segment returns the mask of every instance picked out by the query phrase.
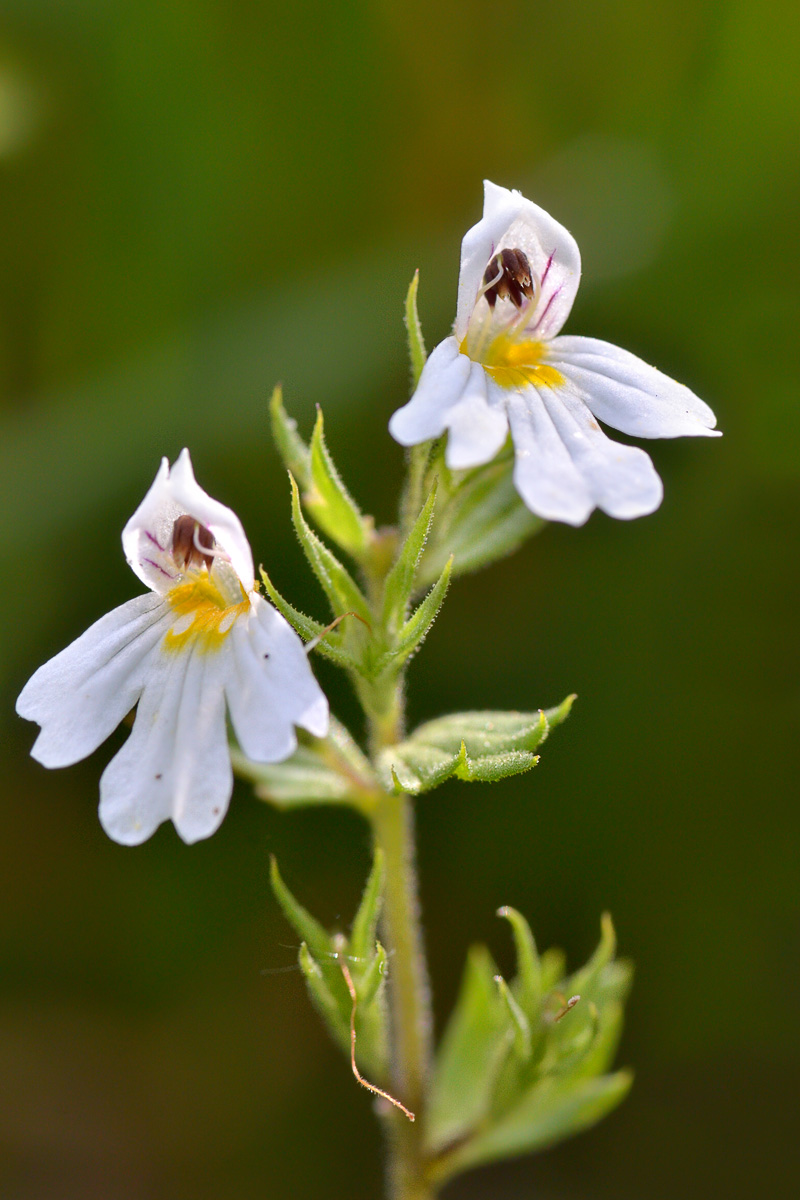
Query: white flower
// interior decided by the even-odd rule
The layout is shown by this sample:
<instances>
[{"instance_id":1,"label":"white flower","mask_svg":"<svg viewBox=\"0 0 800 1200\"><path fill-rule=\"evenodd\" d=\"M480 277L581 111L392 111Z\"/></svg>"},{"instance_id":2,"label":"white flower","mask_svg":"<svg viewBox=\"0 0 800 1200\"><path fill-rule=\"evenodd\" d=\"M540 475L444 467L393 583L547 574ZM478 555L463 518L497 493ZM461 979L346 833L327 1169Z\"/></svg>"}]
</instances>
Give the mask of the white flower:
<instances>
[{"instance_id":1,"label":"white flower","mask_svg":"<svg viewBox=\"0 0 800 1200\"><path fill-rule=\"evenodd\" d=\"M17 712L42 727L31 753L47 767L67 766L94 752L138 701L133 732L103 773L100 786L100 821L111 838L128 845L146 840L162 822L171 818L183 840L190 843L213 834L225 815L233 784L226 729L226 706L243 753L258 762L278 762L296 749L295 724L323 737L328 727L328 704L311 671L301 641L287 623L255 590L252 554L240 522L232 511L206 494L195 481L188 451L184 449L172 468L164 458L153 485L124 530L122 540L129 566L151 591L111 611L33 675L18 698Z\"/></svg>"},{"instance_id":2,"label":"white flower","mask_svg":"<svg viewBox=\"0 0 800 1200\"><path fill-rule=\"evenodd\" d=\"M445 460L451 469L467 469L489 461L502 447L510 430L515 449L514 483L527 507L543 518L582 525L596 506L618 518L634 518L654 511L662 500L662 483L645 451L609 440L595 418L627 434L645 438L691 435L714 436L715 414L688 389L626 351L594 338L557 336L569 314L581 278L578 246L567 230L522 195L485 181L484 217L463 237L455 333L437 346L428 359L413 398L391 418L390 432L402 445L413 445L449 433Z\"/></svg>"}]
</instances>

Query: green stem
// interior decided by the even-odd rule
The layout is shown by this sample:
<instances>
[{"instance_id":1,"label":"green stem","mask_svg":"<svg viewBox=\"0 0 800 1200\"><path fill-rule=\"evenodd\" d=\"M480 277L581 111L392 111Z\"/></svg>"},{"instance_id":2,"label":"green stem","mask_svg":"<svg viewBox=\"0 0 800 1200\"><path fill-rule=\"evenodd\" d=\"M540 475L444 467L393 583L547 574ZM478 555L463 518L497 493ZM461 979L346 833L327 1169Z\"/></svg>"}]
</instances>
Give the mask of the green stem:
<instances>
[{"instance_id":1,"label":"green stem","mask_svg":"<svg viewBox=\"0 0 800 1200\"><path fill-rule=\"evenodd\" d=\"M398 1096L417 1117L413 1124L395 1110L386 1113L389 1144L389 1195L392 1200L433 1200L435 1193L426 1179L424 1146L425 1104L432 1057L432 1020L429 983L423 945L416 873L413 813L408 796L382 794L371 816L375 844L382 849L385 859L384 920L387 945L391 953L389 979L393 1050L391 1085ZM402 728L402 689L398 687L391 720L370 720L373 750L394 742Z\"/></svg>"}]
</instances>

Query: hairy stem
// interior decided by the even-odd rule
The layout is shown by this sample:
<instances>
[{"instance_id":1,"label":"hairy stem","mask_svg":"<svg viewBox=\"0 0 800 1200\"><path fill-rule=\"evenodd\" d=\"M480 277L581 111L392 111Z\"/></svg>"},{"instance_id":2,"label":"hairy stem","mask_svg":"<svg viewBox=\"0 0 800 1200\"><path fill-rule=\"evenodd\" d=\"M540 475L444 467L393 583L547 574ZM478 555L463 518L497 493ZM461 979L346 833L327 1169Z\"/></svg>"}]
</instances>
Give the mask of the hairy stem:
<instances>
[{"instance_id":1,"label":"hairy stem","mask_svg":"<svg viewBox=\"0 0 800 1200\"><path fill-rule=\"evenodd\" d=\"M392 1063L392 1088L417 1117L413 1124L394 1110L386 1113L389 1144L389 1195L392 1200L432 1200L435 1195L425 1177L424 1147L425 1105L432 1053L432 1024L430 994L421 928L415 858L413 813L408 796L383 794L373 811L372 822L375 842L383 851L385 859L384 920L387 947L391 956L389 978L393 1046ZM371 722L373 748L392 743L394 730L402 727L402 693L398 687L394 723Z\"/></svg>"}]
</instances>

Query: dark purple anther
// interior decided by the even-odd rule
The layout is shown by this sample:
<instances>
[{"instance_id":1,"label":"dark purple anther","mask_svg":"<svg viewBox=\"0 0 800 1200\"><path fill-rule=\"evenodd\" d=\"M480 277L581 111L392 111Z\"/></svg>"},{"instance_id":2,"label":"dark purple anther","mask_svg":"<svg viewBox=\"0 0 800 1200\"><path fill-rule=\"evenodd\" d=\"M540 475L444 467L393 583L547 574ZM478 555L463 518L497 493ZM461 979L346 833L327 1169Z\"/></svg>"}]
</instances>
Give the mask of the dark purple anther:
<instances>
[{"instance_id":1,"label":"dark purple anther","mask_svg":"<svg viewBox=\"0 0 800 1200\"><path fill-rule=\"evenodd\" d=\"M517 309L521 309L524 298L530 301L533 297L533 283L529 261L524 252L518 249L504 249L491 259L483 277L483 286L489 285L484 294L492 310L499 298L508 297Z\"/></svg>"},{"instance_id":2,"label":"dark purple anther","mask_svg":"<svg viewBox=\"0 0 800 1200\"><path fill-rule=\"evenodd\" d=\"M204 562L209 572L213 563L214 553L203 553L203 550L214 551L215 541L211 532L190 515L186 514L174 521L172 533L172 555L180 567L201 566Z\"/></svg>"}]
</instances>

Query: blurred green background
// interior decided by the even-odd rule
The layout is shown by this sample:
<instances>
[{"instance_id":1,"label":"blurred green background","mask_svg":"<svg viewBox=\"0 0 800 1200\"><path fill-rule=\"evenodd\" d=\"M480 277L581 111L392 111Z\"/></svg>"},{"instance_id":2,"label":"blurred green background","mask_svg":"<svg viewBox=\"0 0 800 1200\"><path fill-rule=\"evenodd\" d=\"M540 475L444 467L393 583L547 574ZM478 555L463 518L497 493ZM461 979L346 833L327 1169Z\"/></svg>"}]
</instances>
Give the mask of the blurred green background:
<instances>
[{"instance_id":1,"label":"blurred green background","mask_svg":"<svg viewBox=\"0 0 800 1200\"><path fill-rule=\"evenodd\" d=\"M307 611L326 613L291 534L286 478L268 441L265 401L276 379L306 433L321 402L332 449L360 500L388 522L403 466L385 422L408 394L401 306L413 268L421 268L420 308L430 346L445 335L454 314L460 236L480 215L482 177L520 188L572 229L584 254L584 282L567 329L622 344L690 385L716 409L725 438L649 444L667 493L655 516L628 524L596 515L582 532L555 526L494 570L459 582L411 674L412 721L459 707L552 705L573 689L581 698L532 775L494 787L449 785L418 806L422 886L439 1024L451 1005L468 943L484 938L508 971L509 937L493 911L508 902L528 913L542 944L564 944L573 966L592 948L606 907L639 971L620 1059L638 1071L632 1098L601 1127L541 1157L479 1172L452 1185L447 1199L664 1200L794 1194L800 986L797 523L800 417L797 393L799 13L796 3L698 0L356 2L223 0L4 0L0 52L0 485L4 493L2 652L3 834L0 840L0 1193L5 1200L196 1200L378 1196L383 1155L369 1104L309 1009L290 934L267 889L268 852L276 852L289 885L327 922L348 921L369 863L366 829L355 816L326 810L280 815L238 788L227 821L211 841L185 848L169 826L137 851L111 844L95 819L99 771L125 736L121 731L87 763L50 774L26 757L35 731L13 715L13 698L34 667L139 588L124 562L118 534L152 479L160 457L190 445L201 484L236 510L277 585ZM355 719L348 690L322 663L318 672L344 719Z\"/></svg>"}]
</instances>

